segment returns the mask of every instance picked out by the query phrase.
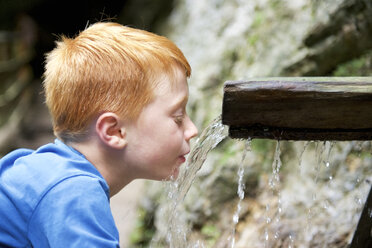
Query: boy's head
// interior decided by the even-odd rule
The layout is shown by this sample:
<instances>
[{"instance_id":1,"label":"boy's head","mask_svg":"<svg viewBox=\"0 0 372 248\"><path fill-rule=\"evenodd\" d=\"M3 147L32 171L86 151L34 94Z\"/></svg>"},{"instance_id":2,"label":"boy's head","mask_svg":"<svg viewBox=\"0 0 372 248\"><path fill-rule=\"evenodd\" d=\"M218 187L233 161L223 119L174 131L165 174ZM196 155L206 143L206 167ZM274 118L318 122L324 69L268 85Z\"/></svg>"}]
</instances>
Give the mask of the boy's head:
<instances>
[{"instance_id":1,"label":"boy's head","mask_svg":"<svg viewBox=\"0 0 372 248\"><path fill-rule=\"evenodd\" d=\"M58 42L56 48L47 54L44 78L44 86L46 97L46 102L53 119L54 131L57 137L65 141L79 141L87 132L89 124L99 115L107 111L116 113L130 120L136 119L141 111L154 97L154 90L161 81L161 77L165 74L171 79L175 77L177 68L184 69L185 76L190 77L191 69L185 57L175 44L166 38L145 31L127 27L114 23L95 23L72 39L64 37Z\"/></svg>"}]
</instances>

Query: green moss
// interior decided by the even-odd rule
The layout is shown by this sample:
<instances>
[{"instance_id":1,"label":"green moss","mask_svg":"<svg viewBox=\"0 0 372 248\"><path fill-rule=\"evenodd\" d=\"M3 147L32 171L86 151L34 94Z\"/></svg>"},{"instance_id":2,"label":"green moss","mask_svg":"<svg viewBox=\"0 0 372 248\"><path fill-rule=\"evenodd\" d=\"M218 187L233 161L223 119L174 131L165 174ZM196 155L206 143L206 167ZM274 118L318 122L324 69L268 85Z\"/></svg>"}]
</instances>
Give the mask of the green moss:
<instances>
[{"instance_id":1,"label":"green moss","mask_svg":"<svg viewBox=\"0 0 372 248\"><path fill-rule=\"evenodd\" d=\"M205 237L206 245L208 247L213 247L220 236L221 234L220 230L214 225L210 224L207 224L203 226L201 230L201 234Z\"/></svg>"},{"instance_id":2,"label":"green moss","mask_svg":"<svg viewBox=\"0 0 372 248\"><path fill-rule=\"evenodd\" d=\"M202 227L201 232L201 233L207 237L215 237L219 235L219 232L217 228L213 225L206 225Z\"/></svg>"},{"instance_id":3,"label":"green moss","mask_svg":"<svg viewBox=\"0 0 372 248\"><path fill-rule=\"evenodd\" d=\"M232 144L231 140L225 139L225 140L221 142L218 148L218 152L221 153L222 153L222 157L220 159L220 163L218 164L224 165L233 157L238 153L242 152L237 150L236 149Z\"/></svg>"},{"instance_id":4,"label":"green moss","mask_svg":"<svg viewBox=\"0 0 372 248\"><path fill-rule=\"evenodd\" d=\"M223 59L224 63L222 64L221 69L219 73L218 78L216 81L216 84L220 84L220 82L223 82L227 80L231 79L232 75L231 77L232 67L233 69L234 65L239 59L238 51L236 49L232 49L230 50L226 50L223 54Z\"/></svg>"},{"instance_id":5,"label":"green moss","mask_svg":"<svg viewBox=\"0 0 372 248\"><path fill-rule=\"evenodd\" d=\"M334 70L333 75L334 76L372 76L372 51L371 51L360 57L347 62L340 65Z\"/></svg>"},{"instance_id":6,"label":"green moss","mask_svg":"<svg viewBox=\"0 0 372 248\"><path fill-rule=\"evenodd\" d=\"M252 150L257 156L256 163L258 163L263 173L266 172L270 172L272 169L272 165L276 144L277 141L273 140L261 139L253 139L252 142Z\"/></svg>"},{"instance_id":7,"label":"green moss","mask_svg":"<svg viewBox=\"0 0 372 248\"><path fill-rule=\"evenodd\" d=\"M271 148L272 145L269 143L273 143L271 141L263 139L253 139L251 145L253 150L258 153L263 154L267 152L268 152L269 148Z\"/></svg>"},{"instance_id":8,"label":"green moss","mask_svg":"<svg viewBox=\"0 0 372 248\"><path fill-rule=\"evenodd\" d=\"M252 34L254 35L250 35L248 38L248 42L251 46L255 46L259 40L260 40L258 35L256 34Z\"/></svg>"},{"instance_id":9,"label":"green moss","mask_svg":"<svg viewBox=\"0 0 372 248\"><path fill-rule=\"evenodd\" d=\"M271 0L269 3L270 6L274 9L279 9L277 8L282 7L282 1L280 0Z\"/></svg>"},{"instance_id":10,"label":"green moss","mask_svg":"<svg viewBox=\"0 0 372 248\"><path fill-rule=\"evenodd\" d=\"M138 214L139 218L137 220L135 227L133 231L130 235L130 241L131 247L147 247L150 243L153 236L155 232L155 229L153 223L153 215L148 213L145 209L141 208L138 210Z\"/></svg>"},{"instance_id":11,"label":"green moss","mask_svg":"<svg viewBox=\"0 0 372 248\"><path fill-rule=\"evenodd\" d=\"M264 15L262 11L257 11L255 14L254 19L252 25L252 29L255 29L262 25L263 22L265 18L264 19Z\"/></svg>"}]
</instances>

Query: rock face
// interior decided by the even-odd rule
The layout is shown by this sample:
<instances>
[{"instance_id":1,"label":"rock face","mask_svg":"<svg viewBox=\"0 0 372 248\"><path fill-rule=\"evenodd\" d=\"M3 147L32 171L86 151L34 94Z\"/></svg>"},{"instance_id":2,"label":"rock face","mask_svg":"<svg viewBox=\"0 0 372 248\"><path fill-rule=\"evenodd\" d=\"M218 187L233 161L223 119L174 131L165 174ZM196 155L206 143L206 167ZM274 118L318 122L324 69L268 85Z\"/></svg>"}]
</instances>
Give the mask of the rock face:
<instances>
[{"instance_id":1,"label":"rock face","mask_svg":"<svg viewBox=\"0 0 372 248\"><path fill-rule=\"evenodd\" d=\"M345 247L351 240L364 202L370 187L367 179L372 177L371 143L367 142L280 142L268 140L252 140L252 152L248 152L243 164L244 172L245 198L240 203L238 212L238 168L241 163L245 142L226 138L216 149L212 150L197 176L184 201L178 205L177 219L179 239L174 247L233 247L287 247ZM185 0L178 2L165 24L159 31L173 40L183 50L193 69L190 85L189 113L200 130L221 113L223 88L223 83L228 80L242 80L255 77L294 76L372 76L371 1L353 0L308 0L288 1L266 0L255 1ZM138 229L133 246L148 245L152 239L152 247L166 247L169 236L169 215L166 207L175 200L167 194L169 187L153 182L148 185L148 195L144 198L142 208L147 213L139 220L146 235L139 235Z\"/></svg>"},{"instance_id":2,"label":"rock face","mask_svg":"<svg viewBox=\"0 0 372 248\"><path fill-rule=\"evenodd\" d=\"M283 70L284 73L290 75L297 75L316 76L328 73L335 69L339 64L347 61L364 54L367 50L372 48L372 4L370 1L358 0L349 0L343 2L329 17L330 21L325 23L320 23L314 26L304 40L303 43L308 51L305 57L294 63Z\"/></svg>"}]
</instances>

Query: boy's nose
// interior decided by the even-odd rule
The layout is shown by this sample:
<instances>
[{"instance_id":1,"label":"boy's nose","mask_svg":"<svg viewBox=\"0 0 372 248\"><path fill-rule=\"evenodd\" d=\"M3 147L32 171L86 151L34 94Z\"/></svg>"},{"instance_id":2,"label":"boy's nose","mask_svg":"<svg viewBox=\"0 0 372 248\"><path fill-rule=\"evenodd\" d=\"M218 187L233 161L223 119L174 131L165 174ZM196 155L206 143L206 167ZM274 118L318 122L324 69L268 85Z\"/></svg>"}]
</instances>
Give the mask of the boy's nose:
<instances>
[{"instance_id":1,"label":"boy's nose","mask_svg":"<svg viewBox=\"0 0 372 248\"><path fill-rule=\"evenodd\" d=\"M198 132L197 128L190 118L187 115L187 121L185 131L185 137L186 141L188 141L193 138L197 136Z\"/></svg>"}]
</instances>

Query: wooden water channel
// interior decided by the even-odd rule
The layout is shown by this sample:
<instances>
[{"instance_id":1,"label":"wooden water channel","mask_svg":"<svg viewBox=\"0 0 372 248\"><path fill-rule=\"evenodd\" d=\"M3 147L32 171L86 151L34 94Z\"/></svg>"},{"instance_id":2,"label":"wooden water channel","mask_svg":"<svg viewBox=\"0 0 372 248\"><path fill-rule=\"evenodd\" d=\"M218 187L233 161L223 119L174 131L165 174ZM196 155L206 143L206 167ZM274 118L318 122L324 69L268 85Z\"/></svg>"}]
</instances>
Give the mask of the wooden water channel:
<instances>
[{"instance_id":1,"label":"wooden water channel","mask_svg":"<svg viewBox=\"0 0 372 248\"><path fill-rule=\"evenodd\" d=\"M245 81L229 81L225 83L222 111L222 123L229 126L229 136L233 138L252 138L286 140L326 140L339 141L362 140L372 140L372 77L294 77L292 78L258 78ZM372 186L368 196L353 238L350 248L372 247Z\"/></svg>"}]
</instances>

